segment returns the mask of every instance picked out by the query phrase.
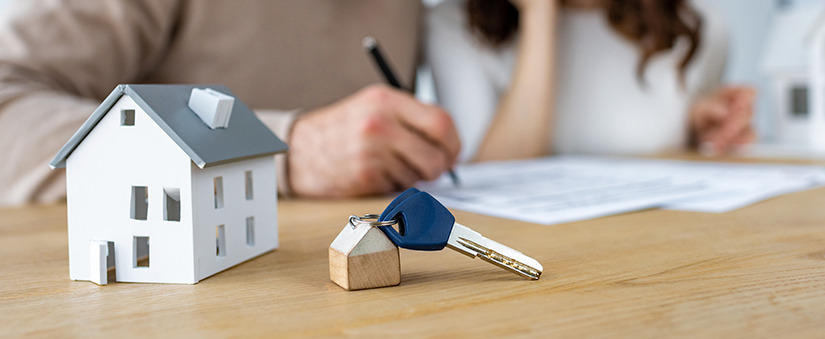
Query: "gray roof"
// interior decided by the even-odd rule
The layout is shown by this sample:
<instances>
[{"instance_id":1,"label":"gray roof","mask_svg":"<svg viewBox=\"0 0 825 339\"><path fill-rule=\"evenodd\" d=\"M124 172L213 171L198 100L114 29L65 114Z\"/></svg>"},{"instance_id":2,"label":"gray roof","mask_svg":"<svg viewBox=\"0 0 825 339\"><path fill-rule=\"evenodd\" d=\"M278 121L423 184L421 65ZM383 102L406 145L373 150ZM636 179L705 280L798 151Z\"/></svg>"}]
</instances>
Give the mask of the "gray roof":
<instances>
[{"instance_id":1,"label":"gray roof","mask_svg":"<svg viewBox=\"0 0 825 339\"><path fill-rule=\"evenodd\" d=\"M153 119L191 159L195 164L201 168L248 158L279 153L287 150L287 145L276 136L257 118L252 110L236 98L227 128L211 129L188 107L188 99L193 88L210 88L223 93L234 96L225 86L217 85L119 85L102 103L71 138L61 149L50 163L51 168L63 168L67 158L118 100L122 95L128 95Z\"/></svg>"}]
</instances>

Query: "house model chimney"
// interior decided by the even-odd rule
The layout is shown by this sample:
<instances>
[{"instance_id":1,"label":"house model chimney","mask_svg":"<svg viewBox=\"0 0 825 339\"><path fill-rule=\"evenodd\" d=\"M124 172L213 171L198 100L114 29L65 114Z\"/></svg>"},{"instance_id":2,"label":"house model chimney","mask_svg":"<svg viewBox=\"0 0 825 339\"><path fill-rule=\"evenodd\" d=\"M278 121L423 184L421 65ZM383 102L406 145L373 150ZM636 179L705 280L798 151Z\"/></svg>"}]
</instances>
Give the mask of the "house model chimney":
<instances>
[{"instance_id":1,"label":"house model chimney","mask_svg":"<svg viewBox=\"0 0 825 339\"><path fill-rule=\"evenodd\" d=\"M188 104L188 107L198 115L198 117L212 129L229 127L228 126L235 98L229 95L224 94L209 88L202 89L200 88L194 88L191 92Z\"/></svg>"}]
</instances>

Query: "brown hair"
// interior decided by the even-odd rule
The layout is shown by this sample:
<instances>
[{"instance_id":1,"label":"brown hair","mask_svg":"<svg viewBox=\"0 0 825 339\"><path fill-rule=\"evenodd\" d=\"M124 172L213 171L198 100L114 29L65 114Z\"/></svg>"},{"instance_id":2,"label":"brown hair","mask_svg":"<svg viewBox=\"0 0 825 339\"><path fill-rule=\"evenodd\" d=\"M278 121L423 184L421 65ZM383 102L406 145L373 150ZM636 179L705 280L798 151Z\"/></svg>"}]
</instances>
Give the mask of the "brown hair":
<instances>
[{"instance_id":1,"label":"brown hair","mask_svg":"<svg viewBox=\"0 0 825 339\"><path fill-rule=\"evenodd\" d=\"M689 48L681 60L678 68L680 79L684 79L685 69L696 54L700 41L701 17L683 0L602 0L600 4L611 27L621 35L633 42L639 49L641 54L636 69L637 77L642 81L644 69L651 58L658 53L672 49L679 37L687 37L689 44ZM485 41L494 46L499 46L511 39L518 29L519 23L518 10L507 0L468 0L466 6L471 30L480 36ZM564 5L567 0L560 0Z\"/></svg>"}]
</instances>

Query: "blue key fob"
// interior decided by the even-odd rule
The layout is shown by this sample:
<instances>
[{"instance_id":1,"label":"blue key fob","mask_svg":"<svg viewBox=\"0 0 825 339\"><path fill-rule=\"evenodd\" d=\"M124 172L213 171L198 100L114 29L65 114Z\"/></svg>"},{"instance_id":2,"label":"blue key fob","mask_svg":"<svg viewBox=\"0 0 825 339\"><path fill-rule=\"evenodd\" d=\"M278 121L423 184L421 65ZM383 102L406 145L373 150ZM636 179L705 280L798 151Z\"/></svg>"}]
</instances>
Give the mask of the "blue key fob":
<instances>
[{"instance_id":1,"label":"blue key fob","mask_svg":"<svg viewBox=\"0 0 825 339\"><path fill-rule=\"evenodd\" d=\"M455 220L454 216L439 202L429 194L414 188L410 188L394 199L379 217L379 221L397 220L399 231L395 230L392 226L383 226L379 227L389 239L399 247L414 250L441 250L446 246Z\"/></svg>"}]
</instances>

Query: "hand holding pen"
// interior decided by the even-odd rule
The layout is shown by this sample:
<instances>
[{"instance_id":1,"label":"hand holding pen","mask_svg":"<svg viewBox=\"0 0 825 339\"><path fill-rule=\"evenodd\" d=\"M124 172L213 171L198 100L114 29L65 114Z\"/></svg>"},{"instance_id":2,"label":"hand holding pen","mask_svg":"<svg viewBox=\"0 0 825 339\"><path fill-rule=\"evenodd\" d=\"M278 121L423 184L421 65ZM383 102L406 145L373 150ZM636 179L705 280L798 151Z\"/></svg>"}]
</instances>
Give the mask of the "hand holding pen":
<instances>
[{"instance_id":1,"label":"hand holding pen","mask_svg":"<svg viewBox=\"0 0 825 339\"><path fill-rule=\"evenodd\" d=\"M384 57L376 40L372 37L365 37L363 40L363 45L366 50L371 56L373 60L379 68L386 81L394 88L402 90L406 90L395 75ZM449 169L449 174L454 185L454 186L458 187L460 184L459 178L453 169ZM426 133L422 134L426 136Z\"/></svg>"},{"instance_id":2,"label":"hand holding pen","mask_svg":"<svg viewBox=\"0 0 825 339\"><path fill-rule=\"evenodd\" d=\"M303 114L295 122L288 139L290 147L287 159L289 186L295 195L307 197L351 197L400 191L413 186L418 181L436 179L455 164L461 147L457 132L449 114L438 106L421 103L408 92L382 85L372 85L334 103Z\"/></svg>"}]
</instances>

